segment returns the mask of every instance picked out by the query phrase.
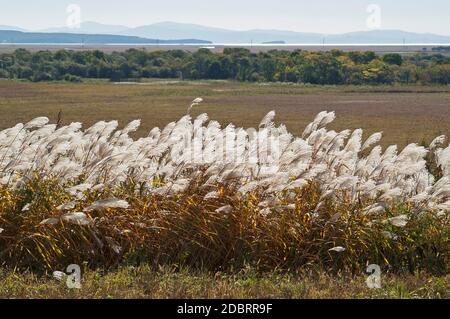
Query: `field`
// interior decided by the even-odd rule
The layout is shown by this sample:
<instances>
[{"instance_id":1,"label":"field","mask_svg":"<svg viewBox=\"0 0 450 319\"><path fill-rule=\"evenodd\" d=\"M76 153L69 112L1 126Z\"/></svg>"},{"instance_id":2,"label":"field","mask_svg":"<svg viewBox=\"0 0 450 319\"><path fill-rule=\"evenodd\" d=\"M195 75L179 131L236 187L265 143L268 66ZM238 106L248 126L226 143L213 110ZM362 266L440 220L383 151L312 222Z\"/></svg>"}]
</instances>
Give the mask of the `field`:
<instances>
[{"instance_id":1,"label":"field","mask_svg":"<svg viewBox=\"0 0 450 319\"><path fill-rule=\"evenodd\" d=\"M332 298L345 299L381 299L385 298L394 299L450 299L449 289L450 277L433 277L423 273L412 274L403 276L387 275L382 278L382 289L369 289L366 285L366 276L341 275L335 276L323 272L299 274L267 273L261 273L248 269L237 274L215 273L209 273L187 270L176 270L167 268L156 271L145 266L124 268L112 272L90 271L83 275L82 290L68 290L64 284L48 276L37 276L32 273L8 273L0 271L0 298L44 298L59 299L63 298L102 299L120 299L124 298L141 299L216 299L267 299L271 298L294 299L328 299Z\"/></svg>"},{"instance_id":2,"label":"field","mask_svg":"<svg viewBox=\"0 0 450 319\"><path fill-rule=\"evenodd\" d=\"M298 135L317 113L325 110L336 111L337 119L330 127L337 130L363 128L366 134L382 131L384 135L381 145L397 144L402 147L409 143L429 142L438 135L450 135L450 86L424 87L404 86L348 87L332 86L328 87L273 84L248 84L220 81L187 82L167 81L156 81L138 84L113 84L106 82L89 82L82 84L46 83L28 83L0 81L0 111L4 114L0 119L0 130L12 126L19 122L25 122L37 116L46 116L55 122L61 109L63 123L82 122L86 127L100 120L119 120L122 125L136 119L142 119L142 124L137 136L143 136L156 126L162 127L186 114L186 110L191 100L197 97L203 97L206 101L194 110L193 115L206 112L211 119L217 120L224 124L233 123L238 126L255 127L267 112L275 110L277 114L276 122L286 124L290 132Z\"/></svg>"},{"instance_id":3,"label":"field","mask_svg":"<svg viewBox=\"0 0 450 319\"><path fill-rule=\"evenodd\" d=\"M94 80L79 84L0 81L0 238L0 298L74 298L448 298L449 248L450 145L442 135L450 136L450 86L391 86L355 87L251 84L219 81L186 82L154 80L149 82L116 84ZM54 270L63 270L70 264L82 265L83 285L81 291L70 291L51 276ZM381 265L382 289L369 290L365 284L368 264ZM185 116L191 101L198 97L205 99L190 112L194 118L204 112L223 126L200 117L194 122ZM259 131L240 140L243 130L225 127L230 121L238 127L255 127ZM201 163L196 156L199 145L202 157ZM165 130L148 132L157 125Z\"/></svg>"}]
</instances>

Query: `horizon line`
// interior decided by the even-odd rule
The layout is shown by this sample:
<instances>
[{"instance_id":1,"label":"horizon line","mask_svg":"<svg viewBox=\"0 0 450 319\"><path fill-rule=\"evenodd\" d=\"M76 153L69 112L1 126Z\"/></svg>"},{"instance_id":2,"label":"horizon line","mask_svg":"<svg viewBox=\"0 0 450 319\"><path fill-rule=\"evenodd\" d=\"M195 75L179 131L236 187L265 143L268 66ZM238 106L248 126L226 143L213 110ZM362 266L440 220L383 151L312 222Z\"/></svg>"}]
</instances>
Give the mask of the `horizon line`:
<instances>
[{"instance_id":1,"label":"horizon line","mask_svg":"<svg viewBox=\"0 0 450 319\"><path fill-rule=\"evenodd\" d=\"M279 44L257 43L200 43L163 43L159 44L155 43L16 43L0 42L0 46L37 46L35 45L44 46L82 46L86 47L93 46L132 46L149 47L153 46L157 47L172 46L195 46L201 48L216 48L213 46L222 47L297 47L367 47L371 46L376 47L395 47L418 46L450 46L450 43L374 43L330 43L323 44L319 43L305 43ZM167 40L170 41L177 41L175 40ZM165 40L159 39L165 41Z\"/></svg>"}]
</instances>

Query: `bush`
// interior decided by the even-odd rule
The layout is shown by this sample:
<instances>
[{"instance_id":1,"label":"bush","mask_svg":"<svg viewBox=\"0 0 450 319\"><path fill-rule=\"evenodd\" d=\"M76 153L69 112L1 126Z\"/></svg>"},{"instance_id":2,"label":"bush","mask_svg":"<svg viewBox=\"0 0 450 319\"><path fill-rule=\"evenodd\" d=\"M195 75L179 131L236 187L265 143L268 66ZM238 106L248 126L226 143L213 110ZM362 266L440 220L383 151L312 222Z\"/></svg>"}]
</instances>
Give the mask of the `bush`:
<instances>
[{"instance_id":1,"label":"bush","mask_svg":"<svg viewBox=\"0 0 450 319\"><path fill-rule=\"evenodd\" d=\"M9 78L9 74L8 71L1 69L0 70L0 78L7 79L5 78Z\"/></svg>"},{"instance_id":2,"label":"bush","mask_svg":"<svg viewBox=\"0 0 450 319\"><path fill-rule=\"evenodd\" d=\"M48 81L52 81L53 79L52 75L50 73L44 72L38 72L33 75L32 80L35 82Z\"/></svg>"},{"instance_id":3,"label":"bush","mask_svg":"<svg viewBox=\"0 0 450 319\"><path fill-rule=\"evenodd\" d=\"M402 65L403 61L403 59L401 55L399 54L385 54L383 57L383 62L388 63L386 64L397 65L399 66Z\"/></svg>"},{"instance_id":4,"label":"bush","mask_svg":"<svg viewBox=\"0 0 450 319\"><path fill-rule=\"evenodd\" d=\"M81 77L69 74L66 74L63 79L68 82L78 83L82 82L82 78Z\"/></svg>"}]
</instances>

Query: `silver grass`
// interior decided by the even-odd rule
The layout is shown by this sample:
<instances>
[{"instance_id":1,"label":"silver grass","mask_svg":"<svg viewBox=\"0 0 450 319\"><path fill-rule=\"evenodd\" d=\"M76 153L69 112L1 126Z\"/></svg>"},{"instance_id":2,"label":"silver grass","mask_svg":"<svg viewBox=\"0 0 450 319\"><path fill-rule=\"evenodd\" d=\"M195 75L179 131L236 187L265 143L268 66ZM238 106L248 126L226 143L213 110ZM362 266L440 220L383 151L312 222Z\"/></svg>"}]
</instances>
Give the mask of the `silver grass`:
<instances>
[{"instance_id":1,"label":"silver grass","mask_svg":"<svg viewBox=\"0 0 450 319\"><path fill-rule=\"evenodd\" d=\"M445 137L441 136L435 139L428 149L411 143L397 155L397 146L390 146L383 154L381 146L377 145L382 133L375 133L362 143L362 130L336 132L327 130L326 126L335 119L334 112L321 112L305 130L301 139L289 133L284 125L277 127L273 124L274 112L270 112L262 121L258 129L242 129L231 124L222 129L217 121L208 121L207 114L202 114L194 120L188 115L162 129L154 128L146 138L134 139L129 134L138 129L141 121L134 121L119 131L117 121L101 121L84 130L79 122L58 128L44 117L0 131L0 184L20 188L37 170L47 177L56 177L74 200L81 201L87 191L102 192L104 188L113 189L129 179L137 185L143 184L148 191L170 196L185 191L192 180L203 179L207 181L200 188L212 192L219 182L230 184L244 196L261 186L269 197L277 196L278 192L287 192L302 188L311 182L317 183L323 192L322 201L329 196L343 196L353 201L360 199L369 200L374 204L372 213L378 213L384 205L406 200L419 209L448 210L448 190L450 186L450 147L444 147ZM433 152L437 165L441 168L443 177L436 180L428 170L425 158L429 152ZM153 180L164 180L163 185L153 186ZM362 152L372 147L371 153Z\"/></svg>"},{"instance_id":2,"label":"silver grass","mask_svg":"<svg viewBox=\"0 0 450 319\"><path fill-rule=\"evenodd\" d=\"M401 215L388 219L387 221L391 224L397 227L405 227L407 224L409 220L409 217L406 215Z\"/></svg>"},{"instance_id":3,"label":"silver grass","mask_svg":"<svg viewBox=\"0 0 450 319\"><path fill-rule=\"evenodd\" d=\"M90 225L92 222L87 216L85 213L81 212L74 212L72 213L68 213L62 216L61 219L62 220L71 224L79 225L84 226Z\"/></svg>"},{"instance_id":4,"label":"silver grass","mask_svg":"<svg viewBox=\"0 0 450 319\"><path fill-rule=\"evenodd\" d=\"M331 252L334 252L341 253L345 251L346 250L345 248L341 246L336 246L338 247L334 247L328 250Z\"/></svg>"}]
</instances>

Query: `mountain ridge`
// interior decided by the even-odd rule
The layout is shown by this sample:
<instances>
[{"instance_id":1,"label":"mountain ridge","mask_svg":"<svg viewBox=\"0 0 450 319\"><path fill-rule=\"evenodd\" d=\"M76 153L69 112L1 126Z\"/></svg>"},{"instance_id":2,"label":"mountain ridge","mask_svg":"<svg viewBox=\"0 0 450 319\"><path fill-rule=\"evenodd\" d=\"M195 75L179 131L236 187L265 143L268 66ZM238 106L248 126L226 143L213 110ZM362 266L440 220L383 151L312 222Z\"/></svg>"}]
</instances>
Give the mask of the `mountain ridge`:
<instances>
[{"instance_id":1,"label":"mountain ridge","mask_svg":"<svg viewBox=\"0 0 450 319\"><path fill-rule=\"evenodd\" d=\"M144 37L154 37L158 35L161 38L169 39L190 37L191 38L198 38L210 41L214 43L264 43L278 41L282 41L289 44L322 44L324 41L330 44L351 44L372 43L376 44L403 43L404 41L408 43L439 43L446 44L450 43L450 36L440 35L429 33L417 33L399 30L375 30L350 32L339 34L323 34L319 33L261 29L243 30L232 30L214 27L208 27L196 24L188 23L178 23L166 21L129 29L120 33L124 35L132 35Z\"/></svg>"},{"instance_id":2,"label":"mountain ridge","mask_svg":"<svg viewBox=\"0 0 450 319\"><path fill-rule=\"evenodd\" d=\"M18 27L14 26L4 25L0 25L0 30L9 31L16 31L27 32L28 30Z\"/></svg>"},{"instance_id":3,"label":"mountain ridge","mask_svg":"<svg viewBox=\"0 0 450 319\"><path fill-rule=\"evenodd\" d=\"M96 35L120 36L137 37L147 39L161 39L172 41L183 39L196 39L205 43L225 44L266 43L282 42L288 44L346 44L410 44L450 44L450 36L427 33L418 33L392 29L361 31L350 32L338 34L327 34L269 29L232 30L223 28L204 26L199 24L165 21L132 28L121 25L111 25L88 21L81 24L80 28L76 29L64 28L51 28L31 33L41 33L50 34L54 33ZM10 30L21 29L9 26Z\"/></svg>"},{"instance_id":4,"label":"mountain ridge","mask_svg":"<svg viewBox=\"0 0 450 319\"><path fill-rule=\"evenodd\" d=\"M129 29L129 27L122 25L111 25L90 21L86 21L81 24L79 28L58 27L48 28L38 31L44 33L74 33L81 34L79 33L88 34L118 34Z\"/></svg>"},{"instance_id":5,"label":"mountain ridge","mask_svg":"<svg viewBox=\"0 0 450 319\"><path fill-rule=\"evenodd\" d=\"M130 36L98 34L86 34L64 33L53 33L31 32L0 30L0 43L23 44L105 44L208 44L211 42L194 39L181 39L169 40L153 39Z\"/></svg>"}]
</instances>

